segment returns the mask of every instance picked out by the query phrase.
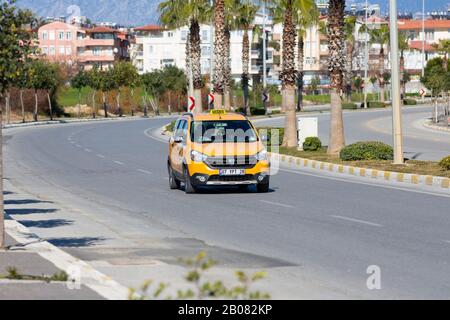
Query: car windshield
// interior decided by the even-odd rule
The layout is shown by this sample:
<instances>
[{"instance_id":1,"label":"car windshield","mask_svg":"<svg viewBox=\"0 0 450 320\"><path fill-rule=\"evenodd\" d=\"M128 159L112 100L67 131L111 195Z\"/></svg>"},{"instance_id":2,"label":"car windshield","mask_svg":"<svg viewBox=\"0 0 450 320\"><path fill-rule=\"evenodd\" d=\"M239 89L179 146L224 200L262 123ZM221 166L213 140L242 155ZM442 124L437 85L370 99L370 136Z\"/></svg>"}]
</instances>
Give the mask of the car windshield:
<instances>
[{"instance_id":1,"label":"car windshield","mask_svg":"<svg viewBox=\"0 0 450 320\"><path fill-rule=\"evenodd\" d=\"M257 135L248 120L219 120L217 121L194 121L191 125L191 141L198 143L211 143L234 142L254 142L258 140Z\"/></svg>"}]
</instances>

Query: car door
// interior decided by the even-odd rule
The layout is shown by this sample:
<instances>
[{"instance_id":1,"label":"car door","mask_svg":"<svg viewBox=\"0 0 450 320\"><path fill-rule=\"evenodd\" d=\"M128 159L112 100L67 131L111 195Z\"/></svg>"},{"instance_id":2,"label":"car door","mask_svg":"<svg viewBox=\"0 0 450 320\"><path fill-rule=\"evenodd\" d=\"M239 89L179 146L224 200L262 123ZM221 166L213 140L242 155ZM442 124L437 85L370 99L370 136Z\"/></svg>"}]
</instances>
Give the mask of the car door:
<instances>
[{"instance_id":1,"label":"car door","mask_svg":"<svg viewBox=\"0 0 450 320\"><path fill-rule=\"evenodd\" d=\"M169 140L169 158L172 169L177 170L176 164L178 160L178 155L177 157L178 151L178 143L174 142L177 140L177 136L178 134L181 121L181 119L177 120L174 126L172 137Z\"/></svg>"},{"instance_id":2,"label":"car door","mask_svg":"<svg viewBox=\"0 0 450 320\"><path fill-rule=\"evenodd\" d=\"M172 146L171 157L172 168L180 174L184 173L183 172L183 153L185 146L186 142L187 120L185 119L180 119L173 136L171 143Z\"/></svg>"}]
</instances>

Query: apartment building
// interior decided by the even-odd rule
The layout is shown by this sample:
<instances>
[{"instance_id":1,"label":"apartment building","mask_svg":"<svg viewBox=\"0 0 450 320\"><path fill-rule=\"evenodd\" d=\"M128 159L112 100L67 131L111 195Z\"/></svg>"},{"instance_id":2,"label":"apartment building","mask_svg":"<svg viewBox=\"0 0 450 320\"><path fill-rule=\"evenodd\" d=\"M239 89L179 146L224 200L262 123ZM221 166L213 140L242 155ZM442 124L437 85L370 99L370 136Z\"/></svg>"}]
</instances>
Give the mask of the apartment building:
<instances>
[{"instance_id":1,"label":"apartment building","mask_svg":"<svg viewBox=\"0 0 450 320\"><path fill-rule=\"evenodd\" d=\"M51 61L66 63L70 65L76 65L90 70L94 65L103 68L108 68L112 66L114 62L124 59L129 59L128 46L129 48L129 41L128 37L125 33L118 30L106 27L102 27L86 28L78 24L70 24L60 21L56 21L47 24L40 27L38 31L39 48L44 56Z\"/></svg>"},{"instance_id":2,"label":"apartment building","mask_svg":"<svg viewBox=\"0 0 450 320\"><path fill-rule=\"evenodd\" d=\"M182 69L186 68L186 44L189 31L188 26L172 30L167 30L160 26L156 25L146 25L134 29L135 36L131 50L131 58L140 73L151 72L149 71L157 70L169 65L174 65ZM239 82L242 72L242 42L243 32L239 30L231 31L231 45L230 49L231 65L232 78ZM201 66L202 74L209 74L211 66L211 27L208 25L201 25L200 29L201 43ZM249 66L252 73L256 73L260 71Z\"/></svg>"}]
</instances>

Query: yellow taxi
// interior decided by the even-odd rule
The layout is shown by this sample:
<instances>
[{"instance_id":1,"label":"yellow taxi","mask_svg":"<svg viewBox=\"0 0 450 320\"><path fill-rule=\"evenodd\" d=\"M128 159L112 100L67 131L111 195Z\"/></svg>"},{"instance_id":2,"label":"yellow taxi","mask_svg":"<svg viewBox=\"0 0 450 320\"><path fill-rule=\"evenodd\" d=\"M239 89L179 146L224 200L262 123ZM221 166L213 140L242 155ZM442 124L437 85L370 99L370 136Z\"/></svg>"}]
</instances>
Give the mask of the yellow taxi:
<instances>
[{"instance_id":1,"label":"yellow taxi","mask_svg":"<svg viewBox=\"0 0 450 320\"><path fill-rule=\"evenodd\" d=\"M229 113L223 110L212 110L208 113L202 113L198 114L186 113L176 121L169 143L168 169L170 189L179 189L183 181L186 193L195 193L199 186L219 186L234 185L244 190L250 185L255 185L258 192L267 192L269 188L269 178L270 164L267 152L262 141L266 137L260 137L257 131L245 115L234 113Z\"/></svg>"}]
</instances>

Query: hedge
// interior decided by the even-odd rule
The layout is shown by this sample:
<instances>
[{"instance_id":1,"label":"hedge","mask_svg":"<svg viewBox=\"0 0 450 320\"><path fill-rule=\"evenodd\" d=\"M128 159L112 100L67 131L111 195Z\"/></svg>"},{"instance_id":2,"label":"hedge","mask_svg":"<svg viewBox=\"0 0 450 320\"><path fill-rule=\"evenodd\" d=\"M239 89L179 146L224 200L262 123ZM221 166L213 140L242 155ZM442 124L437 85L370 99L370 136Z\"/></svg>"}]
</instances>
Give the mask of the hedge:
<instances>
[{"instance_id":1,"label":"hedge","mask_svg":"<svg viewBox=\"0 0 450 320\"><path fill-rule=\"evenodd\" d=\"M307 137L304 142L303 145L303 150L306 151L316 151L322 148L322 144L321 140L317 137Z\"/></svg>"},{"instance_id":2,"label":"hedge","mask_svg":"<svg viewBox=\"0 0 450 320\"><path fill-rule=\"evenodd\" d=\"M404 99L403 102L404 105L417 105L417 100L413 99Z\"/></svg>"},{"instance_id":3,"label":"hedge","mask_svg":"<svg viewBox=\"0 0 450 320\"><path fill-rule=\"evenodd\" d=\"M440 166L445 170L450 170L450 156L446 156L448 157L444 157L439 163Z\"/></svg>"},{"instance_id":4,"label":"hedge","mask_svg":"<svg viewBox=\"0 0 450 320\"><path fill-rule=\"evenodd\" d=\"M273 145L280 146L282 143L284 135L284 128L270 127L261 127L257 129L260 136L263 134L266 135L267 139L266 145L270 147L271 146ZM274 141L272 141L272 134L274 130L278 130L278 138L277 140L274 136Z\"/></svg>"},{"instance_id":5,"label":"hedge","mask_svg":"<svg viewBox=\"0 0 450 320\"><path fill-rule=\"evenodd\" d=\"M347 110L354 110L358 108L357 105L358 104L353 103L343 102L342 105L342 109Z\"/></svg>"},{"instance_id":6,"label":"hedge","mask_svg":"<svg viewBox=\"0 0 450 320\"><path fill-rule=\"evenodd\" d=\"M366 142L358 142L347 146L342 149L340 153L340 159L346 161L376 160L393 160L393 148L389 145L376 141L368 141Z\"/></svg>"}]
</instances>

